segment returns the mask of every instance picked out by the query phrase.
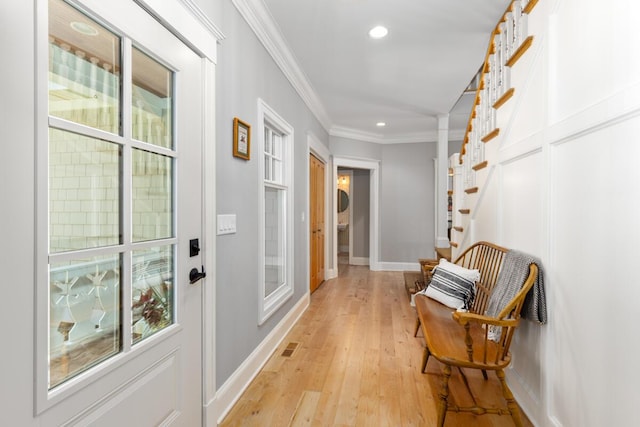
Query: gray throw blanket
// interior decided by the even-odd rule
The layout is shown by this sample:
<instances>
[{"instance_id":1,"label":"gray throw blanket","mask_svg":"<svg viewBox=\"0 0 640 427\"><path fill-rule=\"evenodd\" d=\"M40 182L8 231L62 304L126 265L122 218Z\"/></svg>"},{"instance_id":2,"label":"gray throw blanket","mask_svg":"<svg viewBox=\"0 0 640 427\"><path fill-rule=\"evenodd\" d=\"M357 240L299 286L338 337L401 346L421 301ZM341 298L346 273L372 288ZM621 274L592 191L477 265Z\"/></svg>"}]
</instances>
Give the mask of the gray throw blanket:
<instances>
[{"instance_id":1,"label":"gray throw blanket","mask_svg":"<svg viewBox=\"0 0 640 427\"><path fill-rule=\"evenodd\" d=\"M527 295L521 313L522 317L536 322L543 323L547 323L547 315L542 264L539 259L521 252L513 250L509 250L506 254L501 271L498 276L497 281L489 300L486 312L487 316L496 316L517 293L521 288L529 273L529 265L535 263L538 267L538 275L531 289Z\"/></svg>"}]
</instances>

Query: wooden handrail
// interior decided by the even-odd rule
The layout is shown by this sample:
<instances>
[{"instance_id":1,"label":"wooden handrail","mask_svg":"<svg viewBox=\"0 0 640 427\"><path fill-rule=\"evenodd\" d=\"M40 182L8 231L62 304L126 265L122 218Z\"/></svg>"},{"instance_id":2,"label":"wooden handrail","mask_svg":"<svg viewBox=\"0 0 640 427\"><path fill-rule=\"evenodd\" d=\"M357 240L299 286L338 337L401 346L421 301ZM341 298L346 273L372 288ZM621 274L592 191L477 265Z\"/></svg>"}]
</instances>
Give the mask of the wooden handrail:
<instances>
[{"instance_id":1,"label":"wooden handrail","mask_svg":"<svg viewBox=\"0 0 640 427\"><path fill-rule=\"evenodd\" d=\"M523 13L530 14L530 13L538 3L538 0L530 0L523 10Z\"/></svg>"},{"instance_id":2,"label":"wooden handrail","mask_svg":"<svg viewBox=\"0 0 640 427\"><path fill-rule=\"evenodd\" d=\"M512 0L508 6L491 34L490 40L486 50L483 64L479 71L480 76L477 88L472 110L469 117L460 153L459 163L463 164L466 151L466 146L469 141L469 135L473 127L472 122L476 116L476 107L480 104L481 100L480 95L485 86L485 74L490 72L490 67L489 58L494 53L496 48L495 43L496 36L500 34L500 25L507 21L507 14L515 10L514 6L515 2L521 0ZM529 36L522 41L504 65L510 68L526 52L533 42L533 36ZM514 93L514 88L509 88L490 108L497 109L512 97ZM522 10L522 15L528 15L534 8L539 0L530 0ZM498 135L489 134L482 139L485 142ZM491 135L491 138L486 138Z\"/></svg>"}]
</instances>

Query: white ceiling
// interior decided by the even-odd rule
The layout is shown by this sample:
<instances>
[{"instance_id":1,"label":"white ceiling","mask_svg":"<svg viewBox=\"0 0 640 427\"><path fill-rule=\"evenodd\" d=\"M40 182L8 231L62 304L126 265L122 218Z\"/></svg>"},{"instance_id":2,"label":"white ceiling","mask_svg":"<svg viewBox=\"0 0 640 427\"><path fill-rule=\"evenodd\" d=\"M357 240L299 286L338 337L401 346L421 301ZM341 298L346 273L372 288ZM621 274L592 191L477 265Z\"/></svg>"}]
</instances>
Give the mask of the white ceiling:
<instances>
[{"instance_id":1,"label":"white ceiling","mask_svg":"<svg viewBox=\"0 0 640 427\"><path fill-rule=\"evenodd\" d=\"M259 20L273 21L260 24L272 32L271 36L281 50L277 62L287 61L288 76L316 115L331 134L378 142L413 142L421 140L435 140L437 133L437 115L450 113L450 139L461 139L473 101L473 96L464 96L458 106L454 107L483 62L490 35L511 1L509 0L236 0L236 4L245 3L264 10ZM368 30L377 25L385 25L389 30L388 36L380 40L369 39ZM375 127L378 121L386 122L386 128Z\"/></svg>"}]
</instances>

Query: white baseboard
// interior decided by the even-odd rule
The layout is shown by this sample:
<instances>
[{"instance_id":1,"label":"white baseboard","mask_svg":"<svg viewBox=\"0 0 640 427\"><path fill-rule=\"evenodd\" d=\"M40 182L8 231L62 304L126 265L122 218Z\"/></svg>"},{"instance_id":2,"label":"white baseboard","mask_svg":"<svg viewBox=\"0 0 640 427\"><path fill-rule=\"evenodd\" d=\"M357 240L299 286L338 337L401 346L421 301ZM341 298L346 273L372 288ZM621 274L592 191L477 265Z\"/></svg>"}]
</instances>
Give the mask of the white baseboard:
<instances>
[{"instance_id":1,"label":"white baseboard","mask_svg":"<svg viewBox=\"0 0 640 427\"><path fill-rule=\"evenodd\" d=\"M515 369L510 368L505 371L507 382L516 400L523 411L534 426L542 425L539 421L539 415L542 411L540 407L540 403L530 392L523 379Z\"/></svg>"},{"instance_id":2,"label":"white baseboard","mask_svg":"<svg viewBox=\"0 0 640 427\"><path fill-rule=\"evenodd\" d=\"M419 263L415 262L380 262L379 265L380 270L385 271L420 271L420 267Z\"/></svg>"},{"instance_id":3,"label":"white baseboard","mask_svg":"<svg viewBox=\"0 0 640 427\"><path fill-rule=\"evenodd\" d=\"M220 424L244 391L259 372L309 305L310 301L310 296L308 292L290 311L282 320L258 346L251 354L216 392L216 398L212 405L214 410L215 415L207 419L216 420ZM209 408L205 408L208 414L210 412Z\"/></svg>"},{"instance_id":4,"label":"white baseboard","mask_svg":"<svg viewBox=\"0 0 640 427\"><path fill-rule=\"evenodd\" d=\"M350 263L351 265L368 266L369 264L369 258L367 257L351 257L350 259Z\"/></svg>"}]
</instances>

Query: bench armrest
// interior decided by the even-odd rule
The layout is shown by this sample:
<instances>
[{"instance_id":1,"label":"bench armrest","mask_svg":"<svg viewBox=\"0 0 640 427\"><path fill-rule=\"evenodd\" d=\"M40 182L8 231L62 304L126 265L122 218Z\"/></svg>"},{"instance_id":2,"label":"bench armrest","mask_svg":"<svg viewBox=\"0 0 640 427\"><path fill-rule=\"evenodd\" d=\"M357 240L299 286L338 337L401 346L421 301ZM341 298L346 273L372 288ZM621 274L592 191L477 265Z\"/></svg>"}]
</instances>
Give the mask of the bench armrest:
<instances>
[{"instance_id":1,"label":"bench armrest","mask_svg":"<svg viewBox=\"0 0 640 427\"><path fill-rule=\"evenodd\" d=\"M483 315L468 312L454 311L451 316L461 325L464 326L470 323L477 323L483 325L490 325L502 327L517 327L519 323L519 319L500 319Z\"/></svg>"}]
</instances>

